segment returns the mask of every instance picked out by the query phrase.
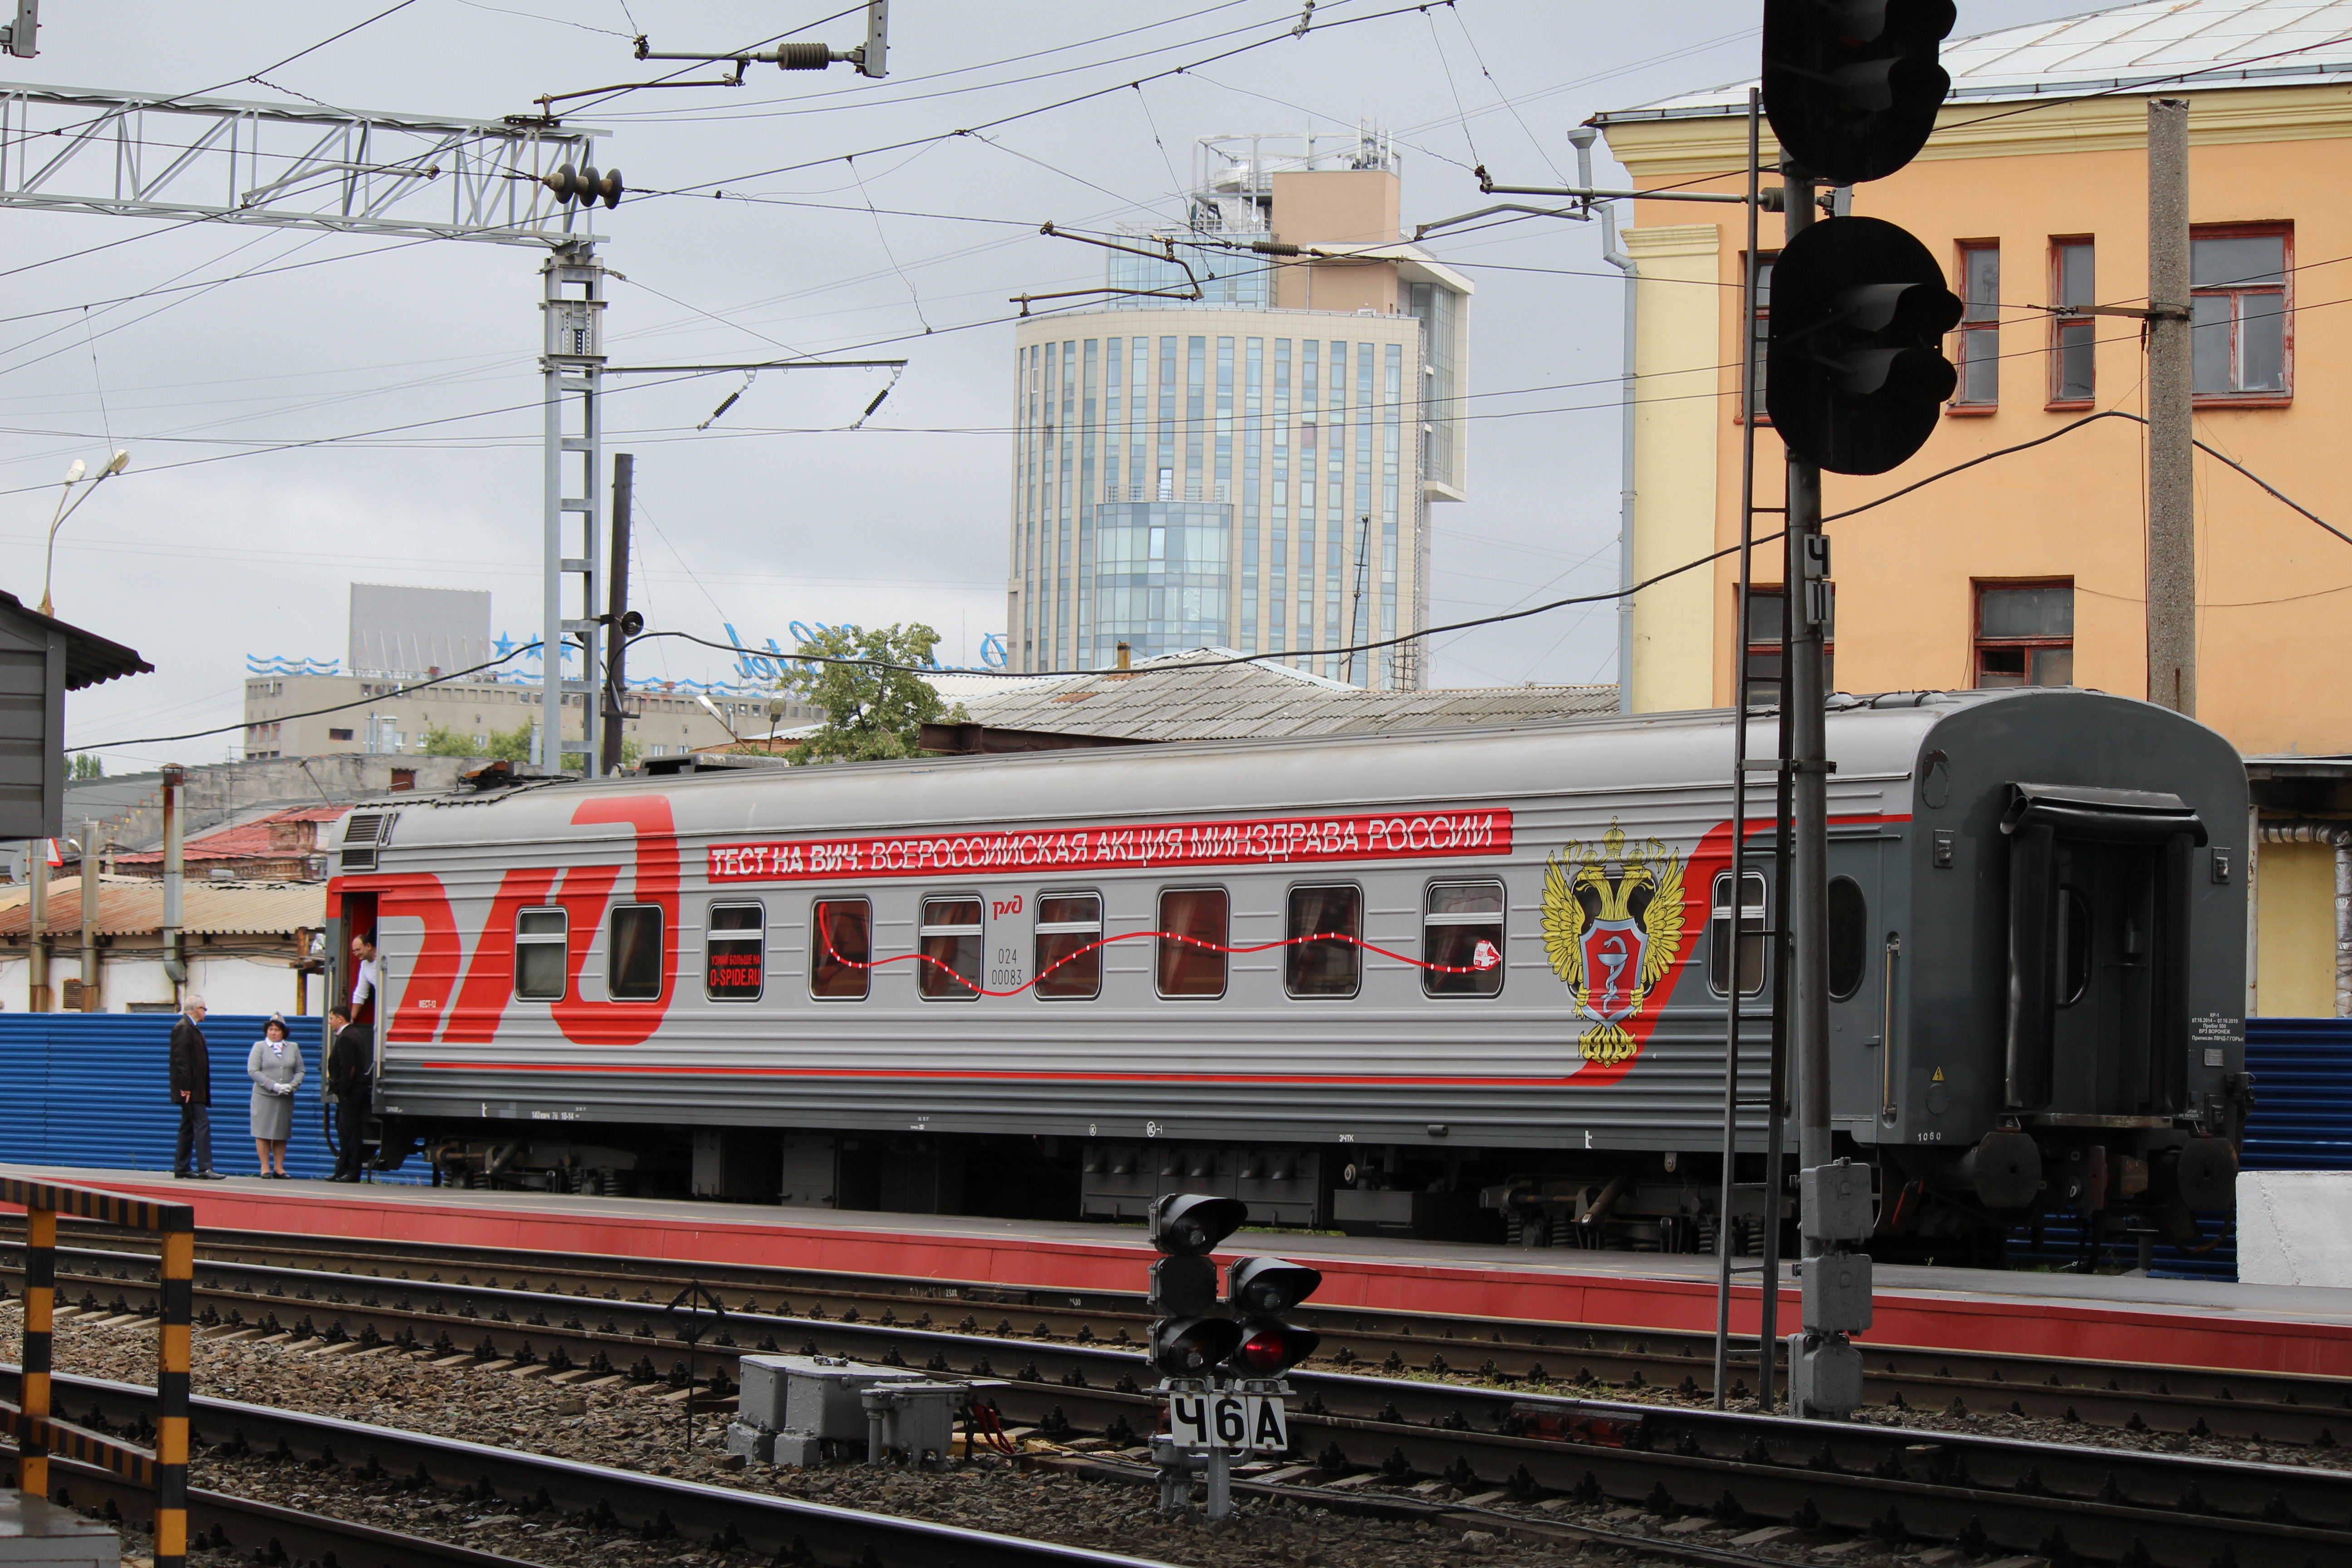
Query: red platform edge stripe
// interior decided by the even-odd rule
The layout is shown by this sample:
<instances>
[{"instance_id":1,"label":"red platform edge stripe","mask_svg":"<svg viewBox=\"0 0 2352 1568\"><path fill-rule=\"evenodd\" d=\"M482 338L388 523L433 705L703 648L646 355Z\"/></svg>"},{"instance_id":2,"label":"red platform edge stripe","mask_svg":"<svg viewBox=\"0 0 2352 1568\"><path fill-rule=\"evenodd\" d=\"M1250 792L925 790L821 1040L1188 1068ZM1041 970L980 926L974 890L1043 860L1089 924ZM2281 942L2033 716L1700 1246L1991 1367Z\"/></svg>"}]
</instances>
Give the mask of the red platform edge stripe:
<instances>
[{"instance_id":1,"label":"red platform edge stripe","mask_svg":"<svg viewBox=\"0 0 2352 1568\"><path fill-rule=\"evenodd\" d=\"M1032 1288L1135 1291L1149 1255L1137 1247L842 1227L801 1222L705 1225L665 1217L533 1213L347 1196L311 1198L294 1193L203 1190L92 1177L89 1184L191 1205L202 1228L735 1264L971 1281ZM2352 1375L2352 1326L2183 1308L2135 1309L1884 1289L1876 1297L1874 1327L1859 1341L1890 1345L2340 1377ZM1313 1304L1690 1331L1711 1331L1715 1311L1712 1282L1520 1270L1506 1265L1327 1258L1307 1246L1284 1249L1324 1270ZM1756 1332L1759 1290L1736 1289L1734 1331ZM1783 1289L1780 1322L1793 1328L1801 1308L1798 1291Z\"/></svg>"}]
</instances>

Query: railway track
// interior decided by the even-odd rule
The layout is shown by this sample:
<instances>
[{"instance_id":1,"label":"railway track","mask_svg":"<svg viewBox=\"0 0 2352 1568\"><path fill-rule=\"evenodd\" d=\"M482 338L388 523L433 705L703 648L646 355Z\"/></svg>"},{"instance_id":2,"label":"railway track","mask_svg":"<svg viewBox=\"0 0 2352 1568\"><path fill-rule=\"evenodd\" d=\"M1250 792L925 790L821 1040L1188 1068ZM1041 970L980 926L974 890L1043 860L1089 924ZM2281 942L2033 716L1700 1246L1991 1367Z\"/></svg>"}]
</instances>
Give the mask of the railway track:
<instances>
[{"instance_id":1,"label":"railway track","mask_svg":"<svg viewBox=\"0 0 2352 1568\"><path fill-rule=\"evenodd\" d=\"M685 1270L674 1263L404 1244L395 1250L380 1244L206 1232L199 1253L207 1263L283 1268L282 1288L303 1274L439 1275L455 1289L458 1279L544 1282L543 1295L668 1299L693 1279L778 1314L961 1324L1044 1342L1139 1342L1150 1318L1139 1293L1053 1291L914 1279L712 1265ZM1865 1344L1866 1399L1874 1405L1966 1414L2006 1413L2096 1427L2271 1444L2333 1446L2352 1441L2352 1381L2310 1376ZM1712 1396L1712 1336L1701 1333L1309 1306L1292 1315L1324 1336L1318 1365L1398 1376L1432 1375L1601 1393L1654 1385ZM105 1302L148 1267L142 1260L59 1254L60 1279ZM1746 1398L1758 1374L1754 1342L1734 1348L1730 1398ZM20 1229L0 1223L0 1278L14 1278ZM119 1241L94 1228L73 1237L85 1252Z\"/></svg>"},{"instance_id":2,"label":"railway track","mask_svg":"<svg viewBox=\"0 0 2352 1568\"><path fill-rule=\"evenodd\" d=\"M530 1510L551 1510L604 1530L689 1537L773 1557L780 1563L898 1568L1167 1568L1152 1560L625 1470L342 1419L198 1396L191 1401L191 1444L273 1455L282 1462L465 1494L474 1500L518 1500ZM521 1561L218 1493L191 1493L191 1531L206 1544L249 1552L260 1562L332 1563L343 1568L514 1568ZM58 1406L86 1423L131 1429L152 1419L154 1391L138 1385L59 1373L52 1383ZM104 1500L124 1518L140 1519L152 1496L90 1467L52 1460L53 1476L69 1500ZM0 1394L17 1395L18 1368L0 1365Z\"/></svg>"},{"instance_id":3,"label":"railway track","mask_svg":"<svg viewBox=\"0 0 2352 1568\"><path fill-rule=\"evenodd\" d=\"M1294 1372L1297 1448L1312 1459L1280 1480L1334 1482L1369 1475L1397 1483L1442 1480L1488 1500L1614 1501L1664 1515L1773 1522L2157 1568L2311 1568L2352 1558L2352 1472L1923 1430L1874 1423L1833 1424L1319 1369ZM665 1315L667 1276L509 1255L500 1272L526 1267L530 1279L494 1285L449 1260L339 1250L323 1268L232 1260L210 1237L197 1271L197 1313L216 1335L316 1337L352 1354L404 1350L567 1380L685 1378L688 1350ZM992 1394L1008 1420L1116 1454L1131 1451L1158 1418L1137 1341L1138 1322L1063 1299L1058 1308L987 1301L905 1281L835 1281L836 1295L788 1300L772 1275L757 1286L704 1270L738 1304L698 1352L725 1379L732 1357L752 1351L810 1351L1004 1383ZM96 1318L134 1312L151 1298L136 1257L78 1247L59 1254L60 1296ZM1433 1338L1398 1322L1394 1337L1427 1346ZM1576 1345L1529 1345L1531 1352L1584 1356ZM1440 1341L1491 1353L1494 1339ZM299 1248L257 1248L282 1259ZM373 1258L395 1270L367 1274Z\"/></svg>"}]
</instances>

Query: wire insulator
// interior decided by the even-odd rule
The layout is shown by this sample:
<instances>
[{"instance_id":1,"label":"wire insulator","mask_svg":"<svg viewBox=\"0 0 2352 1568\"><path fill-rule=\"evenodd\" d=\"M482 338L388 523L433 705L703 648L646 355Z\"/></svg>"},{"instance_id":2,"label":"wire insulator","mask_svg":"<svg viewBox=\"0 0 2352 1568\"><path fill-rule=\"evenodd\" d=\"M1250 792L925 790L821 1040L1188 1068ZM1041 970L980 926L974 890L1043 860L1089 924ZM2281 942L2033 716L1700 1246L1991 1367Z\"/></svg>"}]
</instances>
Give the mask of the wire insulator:
<instances>
[{"instance_id":1,"label":"wire insulator","mask_svg":"<svg viewBox=\"0 0 2352 1568\"><path fill-rule=\"evenodd\" d=\"M787 42L777 45L776 59L780 68L787 70L822 70L827 68L833 57L830 49L823 42Z\"/></svg>"}]
</instances>

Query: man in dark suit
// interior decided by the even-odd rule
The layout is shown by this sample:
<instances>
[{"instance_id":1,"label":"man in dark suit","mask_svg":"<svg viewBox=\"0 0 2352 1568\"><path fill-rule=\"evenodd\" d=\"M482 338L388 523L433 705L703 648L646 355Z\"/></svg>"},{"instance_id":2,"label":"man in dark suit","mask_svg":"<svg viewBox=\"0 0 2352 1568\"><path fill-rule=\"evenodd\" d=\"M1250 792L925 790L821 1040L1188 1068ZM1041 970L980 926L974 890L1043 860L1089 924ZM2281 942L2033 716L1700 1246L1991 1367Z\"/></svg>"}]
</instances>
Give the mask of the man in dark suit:
<instances>
[{"instance_id":1,"label":"man in dark suit","mask_svg":"<svg viewBox=\"0 0 2352 1568\"><path fill-rule=\"evenodd\" d=\"M354 1022L352 1005L340 1004L329 1009L328 1023L333 1033L325 1065L330 1089L335 1099L338 1160L331 1180L349 1184L362 1181L365 1119L372 1098L373 1037L369 1026Z\"/></svg>"},{"instance_id":2,"label":"man in dark suit","mask_svg":"<svg viewBox=\"0 0 2352 1568\"><path fill-rule=\"evenodd\" d=\"M169 1079L172 1096L181 1111L174 1157L174 1176L184 1179L222 1179L213 1168L209 1129L210 1067L207 1043L200 1026L206 1011L203 997L192 994L186 998L182 1017L174 1025L170 1036ZM198 1168L189 1168L193 1153Z\"/></svg>"}]
</instances>

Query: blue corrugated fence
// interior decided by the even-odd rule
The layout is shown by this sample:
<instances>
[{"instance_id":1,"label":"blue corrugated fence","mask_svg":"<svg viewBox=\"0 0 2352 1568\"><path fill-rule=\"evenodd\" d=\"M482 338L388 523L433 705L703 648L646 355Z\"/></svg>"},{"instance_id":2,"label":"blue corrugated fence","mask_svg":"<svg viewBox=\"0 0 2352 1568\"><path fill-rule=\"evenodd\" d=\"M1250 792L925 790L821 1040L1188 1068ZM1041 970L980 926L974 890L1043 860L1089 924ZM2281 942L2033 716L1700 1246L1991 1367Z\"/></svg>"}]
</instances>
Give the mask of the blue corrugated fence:
<instances>
[{"instance_id":1,"label":"blue corrugated fence","mask_svg":"<svg viewBox=\"0 0 2352 1568\"><path fill-rule=\"evenodd\" d=\"M169 1091L169 1039L175 1014L0 1014L0 1162L169 1172L180 1115ZM261 1036L266 1016L214 1014L203 1025L212 1061L212 1142L216 1169L230 1174L253 1174L257 1170L248 1119L251 1085L245 1069L248 1050ZM321 1018L288 1018L289 1035L303 1053L307 1077L297 1091L286 1164L293 1176L324 1178L334 1166L321 1127Z\"/></svg>"}]
</instances>

